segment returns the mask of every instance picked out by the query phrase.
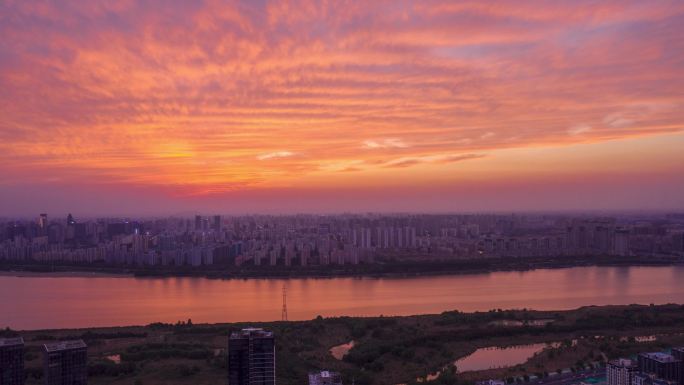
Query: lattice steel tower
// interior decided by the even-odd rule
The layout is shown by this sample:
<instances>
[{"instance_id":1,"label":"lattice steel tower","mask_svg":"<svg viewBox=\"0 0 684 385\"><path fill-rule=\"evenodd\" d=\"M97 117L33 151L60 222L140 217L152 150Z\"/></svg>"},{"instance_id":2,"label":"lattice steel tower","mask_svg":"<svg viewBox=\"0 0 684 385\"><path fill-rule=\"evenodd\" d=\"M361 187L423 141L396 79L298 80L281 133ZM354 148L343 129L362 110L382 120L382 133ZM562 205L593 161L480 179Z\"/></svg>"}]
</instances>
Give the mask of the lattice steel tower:
<instances>
[{"instance_id":1,"label":"lattice steel tower","mask_svg":"<svg viewBox=\"0 0 684 385\"><path fill-rule=\"evenodd\" d=\"M287 292L285 284L283 287L282 296L282 321L286 321L288 320L287 307Z\"/></svg>"}]
</instances>

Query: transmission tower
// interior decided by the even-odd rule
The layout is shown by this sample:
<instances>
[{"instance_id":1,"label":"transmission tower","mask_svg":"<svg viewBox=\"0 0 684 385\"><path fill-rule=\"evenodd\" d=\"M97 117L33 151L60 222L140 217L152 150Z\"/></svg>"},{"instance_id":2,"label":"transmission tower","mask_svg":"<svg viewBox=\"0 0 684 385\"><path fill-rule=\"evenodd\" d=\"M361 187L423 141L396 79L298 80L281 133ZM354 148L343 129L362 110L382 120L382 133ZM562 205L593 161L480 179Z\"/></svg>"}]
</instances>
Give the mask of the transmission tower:
<instances>
[{"instance_id":1,"label":"transmission tower","mask_svg":"<svg viewBox=\"0 0 684 385\"><path fill-rule=\"evenodd\" d=\"M282 321L286 321L288 320L287 307L287 292L286 287L287 286L283 285L282 296Z\"/></svg>"}]
</instances>

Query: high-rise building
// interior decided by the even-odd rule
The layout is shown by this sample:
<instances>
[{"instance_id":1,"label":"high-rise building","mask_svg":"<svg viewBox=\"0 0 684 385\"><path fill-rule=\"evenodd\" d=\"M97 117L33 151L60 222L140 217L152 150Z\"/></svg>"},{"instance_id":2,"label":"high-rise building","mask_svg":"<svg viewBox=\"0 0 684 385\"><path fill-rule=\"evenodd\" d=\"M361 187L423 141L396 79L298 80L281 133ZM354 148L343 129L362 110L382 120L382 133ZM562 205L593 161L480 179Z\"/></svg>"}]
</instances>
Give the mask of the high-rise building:
<instances>
[{"instance_id":1,"label":"high-rise building","mask_svg":"<svg viewBox=\"0 0 684 385\"><path fill-rule=\"evenodd\" d=\"M20 337L15 338L0 338L0 385L24 385L24 340Z\"/></svg>"},{"instance_id":2,"label":"high-rise building","mask_svg":"<svg viewBox=\"0 0 684 385\"><path fill-rule=\"evenodd\" d=\"M71 340L45 344L43 352L44 380L45 385L87 385L87 347L83 340Z\"/></svg>"},{"instance_id":3,"label":"high-rise building","mask_svg":"<svg viewBox=\"0 0 684 385\"><path fill-rule=\"evenodd\" d=\"M629 236L630 234L628 230L624 229L616 229L614 235L615 241L614 239L613 255L620 256L629 256Z\"/></svg>"},{"instance_id":4,"label":"high-rise building","mask_svg":"<svg viewBox=\"0 0 684 385\"><path fill-rule=\"evenodd\" d=\"M202 228L202 218L200 215L196 215L195 218L195 230L201 230Z\"/></svg>"},{"instance_id":5,"label":"high-rise building","mask_svg":"<svg viewBox=\"0 0 684 385\"><path fill-rule=\"evenodd\" d=\"M220 231L221 229L221 216L219 215L215 215L213 218L213 229L216 231Z\"/></svg>"},{"instance_id":6,"label":"high-rise building","mask_svg":"<svg viewBox=\"0 0 684 385\"><path fill-rule=\"evenodd\" d=\"M677 359L672 355L659 352L654 353L641 353L638 357L638 363L639 369L642 373L649 374L666 381L679 382L681 377L682 367L682 361Z\"/></svg>"},{"instance_id":7,"label":"high-rise building","mask_svg":"<svg viewBox=\"0 0 684 385\"><path fill-rule=\"evenodd\" d=\"M632 382L631 385L654 385L653 382L653 378L649 375L637 372L637 373L633 374L632 378Z\"/></svg>"},{"instance_id":8,"label":"high-rise building","mask_svg":"<svg viewBox=\"0 0 684 385\"><path fill-rule=\"evenodd\" d=\"M240 331L231 333L228 346L228 359L229 385L275 385L275 345L273 333L259 328L247 328Z\"/></svg>"},{"instance_id":9,"label":"high-rise building","mask_svg":"<svg viewBox=\"0 0 684 385\"><path fill-rule=\"evenodd\" d=\"M676 359L682 361L684 361L684 347L680 347L676 348L673 348L672 351L672 356Z\"/></svg>"},{"instance_id":10,"label":"high-rise building","mask_svg":"<svg viewBox=\"0 0 684 385\"><path fill-rule=\"evenodd\" d=\"M606 367L607 383L609 385L631 385L633 376L638 371L636 366L630 359L619 359L617 360L613 360L608 363Z\"/></svg>"},{"instance_id":11,"label":"high-rise building","mask_svg":"<svg viewBox=\"0 0 684 385\"><path fill-rule=\"evenodd\" d=\"M340 373L328 371L321 371L319 372L309 373L308 377L309 379L309 385L342 385L342 382Z\"/></svg>"},{"instance_id":12,"label":"high-rise building","mask_svg":"<svg viewBox=\"0 0 684 385\"><path fill-rule=\"evenodd\" d=\"M672 356L677 360L681 362L680 367L680 384L684 385L684 347L681 347L677 348L673 348L672 351Z\"/></svg>"},{"instance_id":13,"label":"high-rise building","mask_svg":"<svg viewBox=\"0 0 684 385\"><path fill-rule=\"evenodd\" d=\"M46 213L41 213L38 219L38 225L41 230L45 230L47 228L48 222L48 217Z\"/></svg>"}]
</instances>

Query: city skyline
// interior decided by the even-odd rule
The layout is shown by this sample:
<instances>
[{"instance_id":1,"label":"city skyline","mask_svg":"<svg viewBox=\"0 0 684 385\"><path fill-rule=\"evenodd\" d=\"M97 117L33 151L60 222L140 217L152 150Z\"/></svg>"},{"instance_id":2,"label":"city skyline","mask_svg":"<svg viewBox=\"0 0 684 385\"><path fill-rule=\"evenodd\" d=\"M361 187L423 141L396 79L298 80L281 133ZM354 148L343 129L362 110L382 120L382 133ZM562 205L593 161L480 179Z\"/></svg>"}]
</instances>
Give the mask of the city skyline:
<instances>
[{"instance_id":1,"label":"city skyline","mask_svg":"<svg viewBox=\"0 0 684 385\"><path fill-rule=\"evenodd\" d=\"M470 259L535 257L580 259L597 255L618 258L641 256L672 259L684 256L684 213L609 216L553 214L508 215L486 214L399 214L256 216L206 216L155 218L104 218L85 220L71 215L55 219L43 212L36 220L0 222L0 261L23 261L27 263L74 264L150 267L157 269L212 268L243 269L270 267L311 269L349 265L366 267L371 265L396 262L398 258L433 260L460 258Z\"/></svg>"},{"instance_id":2,"label":"city skyline","mask_svg":"<svg viewBox=\"0 0 684 385\"><path fill-rule=\"evenodd\" d=\"M74 212L81 216L192 213L282 213L632 210L675 210L684 208L684 107L683 43L684 5L676 1L645 2L551 3L390 2L321 4L314 2L159 3L155 2L9 2L0 5L0 30L5 38L0 46L0 176L0 212L6 216Z\"/></svg>"}]
</instances>

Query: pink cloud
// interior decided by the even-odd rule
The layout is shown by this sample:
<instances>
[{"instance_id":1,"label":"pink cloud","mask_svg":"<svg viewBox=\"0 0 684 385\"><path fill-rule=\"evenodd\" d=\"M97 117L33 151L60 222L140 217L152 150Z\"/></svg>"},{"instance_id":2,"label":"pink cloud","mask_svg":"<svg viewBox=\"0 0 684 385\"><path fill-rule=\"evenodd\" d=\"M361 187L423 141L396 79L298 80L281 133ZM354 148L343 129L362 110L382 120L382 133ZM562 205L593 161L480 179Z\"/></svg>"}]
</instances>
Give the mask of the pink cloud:
<instances>
[{"instance_id":1,"label":"pink cloud","mask_svg":"<svg viewBox=\"0 0 684 385\"><path fill-rule=\"evenodd\" d=\"M502 149L567 145L678 132L683 128L684 6L680 1L537 2L421 1L396 2L240 1L175 2L33 1L4 1L0 7L0 90L0 171L18 185L42 181L46 177L75 181L105 179L119 183L159 187L182 185L184 193L199 195L233 186L245 188L272 188L268 183L295 184L298 177L322 173L334 181L337 168L326 169L327 164L342 164L349 171L393 169L396 180L412 169L434 163L467 160L456 154L493 154Z\"/></svg>"}]
</instances>

